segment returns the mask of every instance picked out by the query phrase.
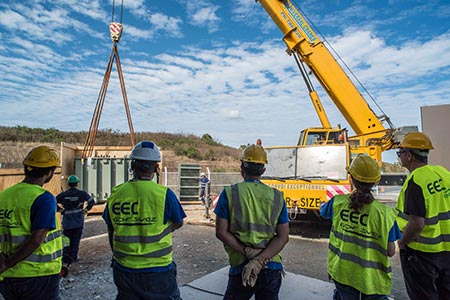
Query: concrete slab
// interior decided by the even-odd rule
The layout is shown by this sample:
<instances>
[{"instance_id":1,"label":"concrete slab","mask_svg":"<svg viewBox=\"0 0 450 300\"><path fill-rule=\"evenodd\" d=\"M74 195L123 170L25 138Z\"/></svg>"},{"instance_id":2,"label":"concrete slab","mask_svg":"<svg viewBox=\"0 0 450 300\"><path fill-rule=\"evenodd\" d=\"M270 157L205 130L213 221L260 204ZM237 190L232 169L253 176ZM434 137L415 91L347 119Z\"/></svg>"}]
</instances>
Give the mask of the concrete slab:
<instances>
[{"instance_id":1,"label":"concrete slab","mask_svg":"<svg viewBox=\"0 0 450 300\"><path fill-rule=\"evenodd\" d=\"M284 300L302 299L315 300L331 299L334 288L334 284L305 276L287 272L286 276L284 277L279 297ZM223 295L226 289L228 278L228 267L223 268L218 270L181 287L180 289L183 300L218 300L223 298Z\"/></svg>"}]
</instances>

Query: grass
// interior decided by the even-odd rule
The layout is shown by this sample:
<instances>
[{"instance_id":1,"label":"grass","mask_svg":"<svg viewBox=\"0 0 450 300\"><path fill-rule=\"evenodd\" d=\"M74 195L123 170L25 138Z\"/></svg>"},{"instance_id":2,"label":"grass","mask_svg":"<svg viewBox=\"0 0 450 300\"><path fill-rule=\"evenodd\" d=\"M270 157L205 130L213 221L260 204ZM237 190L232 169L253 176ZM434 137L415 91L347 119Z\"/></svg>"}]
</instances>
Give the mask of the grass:
<instances>
[{"instance_id":1,"label":"grass","mask_svg":"<svg viewBox=\"0 0 450 300\"><path fill-rule=\"evenodd\" d=\"M137 132L135 135L136 141L147 140L152 140L159 146L163 153L164 165L171 171L177 171L179 163L196 163L202 166L208 166L212 172L225 171L239 171L239 157L241 150L224 145L219 142L214 140L210 134L206 133L201 137L190 134L179 134L143 132ZM48 129L34 128L23 126L10 127L0 126L0 162L3 168L22 168L22 161L29 150L36 146L44 144L52 147L58 151L61 142L78 145L84 145L87 136L87 132L68 132L62 131L52 128ZM129 133L123 133L109 129L98 131L96 139L95 145L102 146L130 146L131 142Z\"/></svg>"}]
</instances>

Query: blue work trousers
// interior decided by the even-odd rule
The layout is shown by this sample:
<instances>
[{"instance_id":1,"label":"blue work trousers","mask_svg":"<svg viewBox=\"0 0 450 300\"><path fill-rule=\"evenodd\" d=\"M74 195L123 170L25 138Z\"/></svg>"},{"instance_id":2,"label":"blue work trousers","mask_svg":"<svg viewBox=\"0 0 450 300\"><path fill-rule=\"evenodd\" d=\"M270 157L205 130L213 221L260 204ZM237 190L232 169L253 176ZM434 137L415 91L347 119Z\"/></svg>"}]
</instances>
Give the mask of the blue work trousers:
<instances>
[{"instance_id":1,"label":"blue work trousers","mask_svg":"<svg viewBox=\"0 0 450 300\"><path fill-rule=\"evenodd\" d=\"M335 281L334 281L336 289L335 289L333 297L333 300L381 300L388 299L388 295L367 295L362 293L358 290L350 286L341 284Z\"/></svg>"},{"instance_id":2,"label":"blue work trousers","mask_svg":"<svg viewBox=\"0 0 450 300\"><path fill-rule=\"evenodd\" d=\"M22 278L4 278L4 280L0 282L0 292L6 300L60 300L59 293L59 287L60 277L59 273L54 275Z\"/></svg>"},{"instance_id":3,"label":"blue work trousers","mask_svg":"<svg viewBox=\"0 0 450 300\"><path fill-rule=\"evenodd\" d=\"M226 300L248 300L254 295L256 300L277 300L280 298L278 296L281 285L282 279L281 270L263 269L260 273L254 287L244 287L242 283L242 274L234 275L229 275L229 277L227 289L223 299Z\"/></svg>"},{"instance_id":4,"label":"blue work trousers","mask_svg":"<svg viewBox=\"0 0 450 300\"><path fill-rule=\"evenodd\" d=\"M69 237L70 242L69 246L65 247L63 250L63 261L66 263L71 263L77 260L78 260L78 254L80 242L83 230L83 227L76 227L78 228L64 229L63 231L63 235L65 235L68 239Z\"/></svg>"},{"instance_id":5,"label":"blue work trousers","mask_svg":"<svg viewBox=\"0 0 450 300\"><path fill-rule=\"evenodd\" d=\"M177 283L176 277L177 275L176 264L173 269L163 272L126 272L115 267L113 269L114 282L118 290L118 294L115 300L181 300L180 293Z\"/></svg>"}]
</instances>

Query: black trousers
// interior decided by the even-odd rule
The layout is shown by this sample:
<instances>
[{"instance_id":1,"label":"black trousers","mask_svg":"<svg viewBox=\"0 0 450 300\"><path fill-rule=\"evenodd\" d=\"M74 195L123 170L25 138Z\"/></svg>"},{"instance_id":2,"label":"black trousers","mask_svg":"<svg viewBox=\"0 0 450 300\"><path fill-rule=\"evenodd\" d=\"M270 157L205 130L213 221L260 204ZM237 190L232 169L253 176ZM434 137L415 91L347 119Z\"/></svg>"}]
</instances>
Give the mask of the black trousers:
<instances>
[{"instance_id":1,"label":"black trousers","mask_svg":"<svg viewBox=\"0 0 450 300\"><path fill-rule=\"evenodd\" d=\"M63 261L66 263L71 263L77 260L78 260L78 254L80 242L83 230L83 227L76 227L78 228L65 229L63 230L63 234L67 237L69 238L70 242L69 246L65 247L63 250Z\"/></svg>"},{"instance_id":2,"label":"black trousers","mask_svg":"<svg viewBox=\"0 0 450 300\"><path fill-rule=\"evenodd\" d=\"M403 275L408 295L411 300L446 300L450 299L450 252L432 253L426 253L408 248L405 250L400 250L400 257Z\"/></svg>"}]
</instances>

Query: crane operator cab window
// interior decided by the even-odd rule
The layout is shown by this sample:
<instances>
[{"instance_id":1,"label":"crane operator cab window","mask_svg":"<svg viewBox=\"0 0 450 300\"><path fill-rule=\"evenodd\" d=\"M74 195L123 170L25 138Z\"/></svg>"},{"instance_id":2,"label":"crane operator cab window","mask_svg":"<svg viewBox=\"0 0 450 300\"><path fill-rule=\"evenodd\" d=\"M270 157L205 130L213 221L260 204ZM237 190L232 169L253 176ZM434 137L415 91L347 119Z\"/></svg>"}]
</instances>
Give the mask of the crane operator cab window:
<instances>
[{"instance_id":1,"label":"crane operator cab window","mask_svg":"<svg viewBox=\"0 0 450 300\"><path fill-rule=\"evenodd\" d=\"M304 140L303 145L323 145L342 144L347 142L347 137L346 130L344 129L342 130L336 130L338 131L333 130L328 132L326 131L306 131L306 139L305 137L305 133L303 130L298 143L301 145Z\"/></svg>"},{"instance_id":2,"label":"crane operator cab window","mask_svg":"<svg viewBox=\"0 0 450 300\"><path fill-rule=\"evenodd\" d=\"M327 140L326 138L327 134L326 132L318 132L306 131L306 138L305 135L305 131L302 131L299 140L298 145L317 145L326 144Z\"/></svg>"},{"instance_id":3,"label":"crane operator cab window","mask_svg":"<svg viewBox=\"0 0 450 300\"><path fill-rule=\"evenodd\" d=\"M342 144L347 142L347 132L345 129L339 132L330 132L328 140L328 144Z\"/></svg>"},{"instance_id":4,"label":"crane operator cab window","mask_svg":"<svg viewBox=\"0 0 450 300\"><path fill-rule=\"evenodd\" d=\"M326 132L309 132L307 136L306 143L304 144L309 145L322 145L327 143L326 134Z\"/></svg>"}]
</instances>

